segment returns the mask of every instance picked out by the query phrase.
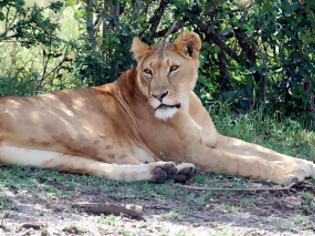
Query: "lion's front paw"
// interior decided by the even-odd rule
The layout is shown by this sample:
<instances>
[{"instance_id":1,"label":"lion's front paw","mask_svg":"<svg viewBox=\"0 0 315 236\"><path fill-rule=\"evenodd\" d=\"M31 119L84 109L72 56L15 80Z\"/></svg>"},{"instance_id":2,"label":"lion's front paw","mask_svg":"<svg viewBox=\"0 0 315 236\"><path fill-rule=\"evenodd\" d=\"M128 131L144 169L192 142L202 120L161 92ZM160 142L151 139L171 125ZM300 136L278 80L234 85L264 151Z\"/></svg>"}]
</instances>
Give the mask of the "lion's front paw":
<instances>
[{"instance_id":1,"label":"lion's front paw","mask_svg":"<svg viewBox=\"0 0 315 236\"><path fill-rule=\"evenodd\" d=\"M173 179L174 179L175 182L181 183L185 183L189 180L195 175L197 171L194 164L188 163L182 163L176 166L177 170L177 172Z\"/></svg>"},{"instance_id":2,"label":"lion's front paw","mask_svg":"<svg viewBox=\"0 0 315 236\"><path fill-rule=\"evenodd\" d=\"M151 182L161 184L161 183L165 183L167 180L172 178L176 175L177 171L177 168L176 168L174 163L172 162L156 162L158 163L151 163L155 165L152 170L152 178Z\"/></svg>"},{"instance_id":3,"label":"lion's front paw","mask_svg":"<svg viewBox=\"0 0 315 236\"><path fill-rule=\"evenodd\" d=\"M176 165L172 162L157 162L153 163L147 164L152 166L151 169L152 177L151 182L161 184L161 183L165 183L168 179L171 179L179 183L185 183L190 179L196 174L196 169L194 165L190 163L182 163L178 165Z\"/></svg>"}]
</instances>

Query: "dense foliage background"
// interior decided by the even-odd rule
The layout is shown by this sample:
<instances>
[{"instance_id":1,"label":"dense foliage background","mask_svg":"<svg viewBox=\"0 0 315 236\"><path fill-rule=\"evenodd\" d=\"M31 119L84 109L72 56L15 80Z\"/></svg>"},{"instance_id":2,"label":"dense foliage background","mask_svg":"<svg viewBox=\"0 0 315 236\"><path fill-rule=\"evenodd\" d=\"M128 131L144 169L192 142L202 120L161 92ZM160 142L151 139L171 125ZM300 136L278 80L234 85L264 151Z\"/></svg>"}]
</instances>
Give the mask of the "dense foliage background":
<instances>
[{"instance_id":1,"label":"dense foliage background","mask_svg":"<svg viewBox=\"0 0 315 236\"><path fill-rule=\"evenodd\" d=\"M257 108L261 115L267 114L281 120L289 116L310 129L315 129L315 107L314 103L315 81L315 0L230 0L226 1L212 0L92 0L42 1L0 0L0 95L30 95L81 86L96 85L115 80L120 73L134 65L130 49L132 36L139 36L149 43L158 42L164 38L166 32L173 32L167 37L172 41L179 31L192 30L200 34L203 41L200 75L196 91L202 99L205 105L210 105L218 101L223 101L236 113L244 113Z\"/></svg>"}]
</instances>

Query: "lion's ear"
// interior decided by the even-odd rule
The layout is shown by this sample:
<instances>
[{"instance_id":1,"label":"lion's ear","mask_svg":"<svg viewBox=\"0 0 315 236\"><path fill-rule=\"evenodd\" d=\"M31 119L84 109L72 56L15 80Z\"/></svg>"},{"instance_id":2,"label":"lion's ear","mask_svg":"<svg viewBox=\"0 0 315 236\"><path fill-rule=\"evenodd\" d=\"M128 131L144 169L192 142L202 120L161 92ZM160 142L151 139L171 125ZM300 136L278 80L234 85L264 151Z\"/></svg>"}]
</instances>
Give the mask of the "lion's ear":
<instances>
[{"instance_id":1,"label":"lion's ear","mask_svg":"<svg viewBox=\"0 0 315 236\"><path fill-rule=\"evenodd\" d=\"M133 40L131 50L133 53L136 60L139 61L140 58L144 56L149 49L149 46L145 43L141 41L138 37L134 37Z\"/></svg>"},{"instance_id":2,"label":"lion's ear","mask_svg":"<svg viewBox=\"0 0 315 236\"><path fill-rule=\"evenodd\" d=\"M193 32L182 32L177 38L174 43L175 48L181 53L185 55L189 56L195 59L198 57L200 49L202 44L199 35Z\"/></svg>"}]
</instances>

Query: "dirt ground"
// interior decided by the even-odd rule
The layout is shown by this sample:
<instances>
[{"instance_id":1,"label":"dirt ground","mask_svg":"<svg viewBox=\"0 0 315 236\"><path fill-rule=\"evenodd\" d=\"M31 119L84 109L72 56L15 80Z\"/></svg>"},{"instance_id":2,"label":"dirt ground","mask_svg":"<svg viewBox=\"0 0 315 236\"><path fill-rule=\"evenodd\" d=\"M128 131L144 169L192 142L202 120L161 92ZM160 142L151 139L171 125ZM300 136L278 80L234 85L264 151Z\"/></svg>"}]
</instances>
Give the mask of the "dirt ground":
<instances>
[{"instance_id":1,"label":"dirt ground","mask_svg":"<svg viewBox=\"0 0 315 236\"><path fill-rule=\"evenodd\" d=\"M0 235L142 235L256 235L315 235L315 180L310 180L300 183L287 190L257 191L248 191L248 188L257 189L275 187L271 184L255 182L223 175L214 175L201 173L186 185L227 188L241 188L245 190L235 191L224 191L196 190L183 188L171 182L163 185L157 185L146 183L126 183L105 180L101 178L81 175L74 175L47 170L40 170L32 168L6 167L0 167ZM93 202L102 203L107 202L121 204L125 203L139 205L144 207L144 216L139 219L132 218L125 215L99 215L87 213L83 210L72 207L72 204L79 202Z\"/></svg>"}]
</instances>

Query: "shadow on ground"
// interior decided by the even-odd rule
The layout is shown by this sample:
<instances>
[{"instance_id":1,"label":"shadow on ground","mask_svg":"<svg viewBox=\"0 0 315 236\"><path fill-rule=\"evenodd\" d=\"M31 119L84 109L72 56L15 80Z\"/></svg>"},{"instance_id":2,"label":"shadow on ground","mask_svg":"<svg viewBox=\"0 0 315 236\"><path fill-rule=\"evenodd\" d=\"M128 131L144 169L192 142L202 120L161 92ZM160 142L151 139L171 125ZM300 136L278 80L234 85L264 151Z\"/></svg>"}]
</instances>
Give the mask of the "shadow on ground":
<instances>
[{"instance_id":1,"label":"shadow on ground","mask_svg":"<svg viewBox=\"0 0 315 236\"><path fill-rule=\"evenodd\" d=\"M202 191L182 188L171 182L162 185L158 185L141 182L137 183L128 183L108 180L99 177L69 174L51 170L44 170L33 168L14 167L0 167L0 234L22 235L26 233L33 235L46 233L48 235L103 235L107 234L122 235L200 235L200 231L206 235L224 235L228 234L245 235L274 235L284 233L289 234L315 234L315 180L308 180L293 186L290 190L257 192L249 191ZM126 216L100 215L89 214L70 206L76 202L100 202L129 203L144 206L144 219L133 219ZM245 179L222 175L199 173L188 185L228 188L264 188L272 186L272 184L253 182Z\"/></svg>"}]
</instances>

